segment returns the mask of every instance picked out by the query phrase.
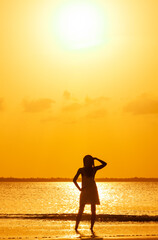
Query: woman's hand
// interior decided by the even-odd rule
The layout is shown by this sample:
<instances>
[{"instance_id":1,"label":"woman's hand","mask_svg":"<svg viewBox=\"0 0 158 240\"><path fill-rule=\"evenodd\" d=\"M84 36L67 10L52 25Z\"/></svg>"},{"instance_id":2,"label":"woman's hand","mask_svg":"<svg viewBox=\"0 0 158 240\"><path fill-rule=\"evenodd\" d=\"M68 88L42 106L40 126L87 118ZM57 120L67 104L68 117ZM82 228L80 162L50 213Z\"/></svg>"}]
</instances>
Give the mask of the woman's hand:
<instances>
[{"instance_id":1,"label":"woman's hand","mask_svg":"<svg viewBox=\"0 0 158 240\"><path fill-rule=\"evenodd\" d=\"M100 163L101 160L95 157L92 159L99 161Z\"/></svg>"},{"instance_id":2,"label":"woman's hand","mask_svg":"<svg viewBox=\"0 0 158 240\"><path fill-rule=\"evenodd\" d=\"M81 193L86 187L82 187L83 188L80 188Z\"/></svg>"}]
</instances>

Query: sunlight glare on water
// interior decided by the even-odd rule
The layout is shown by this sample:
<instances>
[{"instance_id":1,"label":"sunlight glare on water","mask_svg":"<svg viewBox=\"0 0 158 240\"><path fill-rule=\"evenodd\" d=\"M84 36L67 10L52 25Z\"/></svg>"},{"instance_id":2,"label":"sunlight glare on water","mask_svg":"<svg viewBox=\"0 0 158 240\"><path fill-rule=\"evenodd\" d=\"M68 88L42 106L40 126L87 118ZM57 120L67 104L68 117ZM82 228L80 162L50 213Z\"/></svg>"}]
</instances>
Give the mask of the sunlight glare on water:
<instances>
[{"instance_id":1,"label":"sunlight glare on water","mask_svg":"<svg viewBox=\"0 0 158 240\"><path fill-rule=\"evenodd\" d=\"M79 191L72 182L16 182L8 182L0 183L0 214L33 214L76 213L78 212L80 191ZM158 215L158 190L157 192L158 183L128 182L100 182L97 183L100 200L101 204L97 206L97 213L103 214L109 214L154 215ZM88 204L85 208L85 212L88 213L90 212L90 207Z\"/></svg>"}]
</instances>

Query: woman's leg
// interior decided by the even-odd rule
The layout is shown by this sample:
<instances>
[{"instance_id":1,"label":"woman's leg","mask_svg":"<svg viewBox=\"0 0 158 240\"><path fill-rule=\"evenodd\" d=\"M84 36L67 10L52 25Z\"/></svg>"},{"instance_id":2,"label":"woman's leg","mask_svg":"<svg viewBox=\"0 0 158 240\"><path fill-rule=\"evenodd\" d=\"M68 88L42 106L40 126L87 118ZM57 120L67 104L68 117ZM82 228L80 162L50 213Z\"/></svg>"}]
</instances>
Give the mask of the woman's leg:
<instances>
[{"instance_id":1,"label":"woman's leg","mask_svg":"<svg viewBox=\"0 0 158 240\"><path fill-rule=\"evenodd\" d=\"M96 208L95 204L91 204L91 229L90 227L91 231L93 231L93 227L95 222L96 216Z\"/></svg>"},{"instance_id":2,"label":"woman's leg","mask_svg":"<svg viewBox=\"0 0 158 240\"><path fill-rule=\"evenodd\" d=\"M84 210L85 204L81 204L79 208L78 215L77 213L76 224L75 229L77 232L78 226L79 224Z\"/></svg>"}]
</instances>

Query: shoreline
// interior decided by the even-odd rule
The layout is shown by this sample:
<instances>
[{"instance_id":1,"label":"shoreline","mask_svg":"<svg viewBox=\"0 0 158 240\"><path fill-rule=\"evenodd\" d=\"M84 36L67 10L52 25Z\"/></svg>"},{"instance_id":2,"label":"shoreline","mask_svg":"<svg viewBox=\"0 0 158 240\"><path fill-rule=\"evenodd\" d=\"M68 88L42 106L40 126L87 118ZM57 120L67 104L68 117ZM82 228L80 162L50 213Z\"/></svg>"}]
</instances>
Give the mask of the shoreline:
<instances>
[{"instance_id":1,"label":"shoreline","mask_svg":"<svg viewBox=\"0 0 158 240\"><path fill-rule=\"evenodd\" d=\"M76 219L77 213L62 213L42 214L32 214L26 213L28 214L0 214L0 219L19 219L41 220L45 220L64 221L76 221ZM103 223L112 222L154 222L158 222L158 215L153 216L145 215L124 215L118 214L120 215L112 214L97 214L96 217L96 222L105 222ZM91 214L89 213L83 213L82 218L83 221L89 221L91 217Z\"/></svg>"}]
</instances>

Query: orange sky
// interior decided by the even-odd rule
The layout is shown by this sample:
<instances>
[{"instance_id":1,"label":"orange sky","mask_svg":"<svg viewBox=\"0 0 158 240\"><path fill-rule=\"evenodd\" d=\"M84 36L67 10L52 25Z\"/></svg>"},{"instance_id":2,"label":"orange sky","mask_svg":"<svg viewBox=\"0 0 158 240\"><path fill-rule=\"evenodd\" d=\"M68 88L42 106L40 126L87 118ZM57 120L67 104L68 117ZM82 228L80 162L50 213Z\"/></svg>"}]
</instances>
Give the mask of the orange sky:
<instances>
[{"instance_id":1,"label":"orange sky","mask_svg":"<svg viewBox=\"0 0 158 240\"><path fill-rule=\"evenodd\" d=\"M57 19L60 14L60 9L74 2L73 0L0 0L0 122L0 157L1 161L0 176L7 177L73 177L78 168L82 166L82 159L85 154L90 154L107 161L108 165L105 170L100 171L96 177L158 177L158 152L157 148L158 136L158 37L157 18L158 0L95 0L91 1L103 14L104 27L102 43L82 48L72 48L65 45L64 38L59 40Z\"/></svg>"}]
</instances>

